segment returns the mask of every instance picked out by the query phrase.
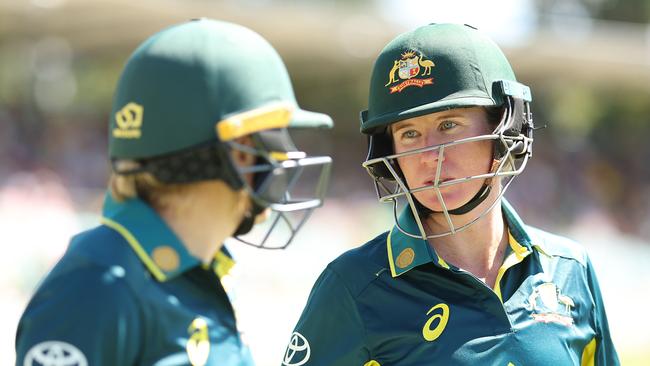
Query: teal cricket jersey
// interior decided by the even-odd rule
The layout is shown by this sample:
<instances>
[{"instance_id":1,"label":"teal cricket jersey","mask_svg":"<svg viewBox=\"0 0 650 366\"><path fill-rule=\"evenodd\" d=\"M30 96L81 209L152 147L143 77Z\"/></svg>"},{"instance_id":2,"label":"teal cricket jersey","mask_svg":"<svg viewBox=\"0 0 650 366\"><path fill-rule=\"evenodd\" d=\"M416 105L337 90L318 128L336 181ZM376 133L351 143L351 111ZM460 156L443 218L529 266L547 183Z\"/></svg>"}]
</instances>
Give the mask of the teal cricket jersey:
<instances>
[{"instance_id":1,"label":"teal cricket jersey","mask_svg":"<svg viewBox=\"0 0 650 366\"><path fill-rule=\"evenodd\" d=\"M620 365L610 337L606 315L594 270L583 248L571 241L524 225L506 201L501 206L510 231L510 249L499 271L495 289L491 288L471 274L448 264L423 240L405 236L396 227L362 246L347 252L328 265L315 284L284 355L283 366L392 366L459 365L532 366L597 365ZM407 208L399 218L401 225L409 231L418 232L411 211Z\"/></svg>"},{"instance_id":2,"label":"teal cricket jersey","mask_svg":"<svg viewBox=\"0 0 650 366\"><path fill-rule=\"evenodd\" d=\"M189 253L177 237L151 207L136 198L119 204L107 197L102 225L74 237L64 255L38 288L28 305L20 321L16 339L17 365L24 366L64 365L68 366L193 365L245 366L253 364L249 350L242 342L237 328L233 309L220 280L233 263L225 248L218 253L210 266L204 265Z\"/></svg>"}]
</instances>

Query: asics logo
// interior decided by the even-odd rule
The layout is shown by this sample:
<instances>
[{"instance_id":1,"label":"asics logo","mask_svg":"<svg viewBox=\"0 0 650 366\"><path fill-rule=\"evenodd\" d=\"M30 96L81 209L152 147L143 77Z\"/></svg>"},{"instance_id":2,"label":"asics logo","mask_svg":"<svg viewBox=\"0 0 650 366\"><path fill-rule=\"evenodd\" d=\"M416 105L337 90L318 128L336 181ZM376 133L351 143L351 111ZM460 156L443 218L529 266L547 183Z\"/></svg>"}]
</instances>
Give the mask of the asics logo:
<instances>
[{"instance_id":1,"label":"asics logo","mask_svg":"<svg viewBox=\"0 0 650 366\"><path fill-rule=\"evenodd\" d=\"M430 342L435 340L441 335L445 328L447 324L449 317L450 313L449 306L443 302L432 307L427 313L427 315L434 313L428 320L425 324L422 330L422 334L425 340Z\"/></svg>"}]
</instances>

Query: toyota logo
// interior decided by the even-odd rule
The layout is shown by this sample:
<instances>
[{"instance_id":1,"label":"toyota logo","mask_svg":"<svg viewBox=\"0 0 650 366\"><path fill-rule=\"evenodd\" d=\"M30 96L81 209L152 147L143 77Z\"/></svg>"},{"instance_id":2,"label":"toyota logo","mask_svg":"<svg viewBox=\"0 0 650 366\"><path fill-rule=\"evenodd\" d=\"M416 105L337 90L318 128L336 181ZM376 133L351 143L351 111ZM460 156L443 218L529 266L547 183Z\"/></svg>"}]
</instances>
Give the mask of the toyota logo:
<instances>
[{"instance_id":1,"label":"toyota logo","mask_svg":"<svg viewBox=\"0 0 650 366\"><path fill-rule=\"evenodd\" d=\"M24 359L23 366L88 366L87 360L83 353L77 348L71 344L59 341L46 341L33 346L27 353Z\"/></svg>"},{"instance_id":2,"label":"toyota logo","mask_svg":"<svg viewBox=\"0 0 650 366\"><path fill-rule=\"evenodd\" d=\"M282 365L287 366L300 366L304 364L309 360L311 351L307 339L298 332L294 332L291 336L289 344L286 351Z\"/></svg>"}]
</instances>

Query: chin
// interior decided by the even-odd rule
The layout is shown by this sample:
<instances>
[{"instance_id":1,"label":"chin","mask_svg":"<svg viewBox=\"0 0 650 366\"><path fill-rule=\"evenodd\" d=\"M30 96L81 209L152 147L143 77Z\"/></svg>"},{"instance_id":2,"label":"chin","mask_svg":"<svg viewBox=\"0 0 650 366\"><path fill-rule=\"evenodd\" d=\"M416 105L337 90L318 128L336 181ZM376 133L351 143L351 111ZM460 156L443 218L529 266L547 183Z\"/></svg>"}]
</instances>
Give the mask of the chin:
<instances>
[{"instance_id":1,"label":"chin","mask_svg":"<svg viewBox=\"0 0 650 366\"><path fill-rule=\"evenodd\" d=\"M445 192L443 188L441 192L444 202L448 211L456 209L467 203L473 196L464 192ZM443 212L443 205L439 202L438 197L434 190L430 191L425 191L416 193L415 196L420 203L427 208L435 212Z\"/></svg>"}]
</instances>

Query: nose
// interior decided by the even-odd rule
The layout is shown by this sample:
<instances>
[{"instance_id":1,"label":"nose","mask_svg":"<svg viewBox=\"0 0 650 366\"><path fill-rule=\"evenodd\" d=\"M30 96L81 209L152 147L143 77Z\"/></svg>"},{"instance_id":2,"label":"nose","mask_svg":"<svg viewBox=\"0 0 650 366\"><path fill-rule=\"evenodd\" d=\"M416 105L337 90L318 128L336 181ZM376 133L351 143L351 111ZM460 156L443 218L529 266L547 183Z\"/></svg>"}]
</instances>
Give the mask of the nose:
<instances>
[{"instance_id":1,"label":"nose","mask_svg":"<svg viewBox=\"0 0 650 366\"><path fill-rule=\"evenodd\" d=\"M436 166L441 159L443 163L445 158L444 156L444 150L441 154L440 147L438 147L433 149L425 151L420 154L420 161L423 165L432 166Z\"/></svg>"}]
</instances>

